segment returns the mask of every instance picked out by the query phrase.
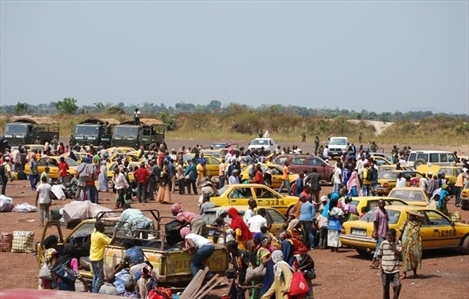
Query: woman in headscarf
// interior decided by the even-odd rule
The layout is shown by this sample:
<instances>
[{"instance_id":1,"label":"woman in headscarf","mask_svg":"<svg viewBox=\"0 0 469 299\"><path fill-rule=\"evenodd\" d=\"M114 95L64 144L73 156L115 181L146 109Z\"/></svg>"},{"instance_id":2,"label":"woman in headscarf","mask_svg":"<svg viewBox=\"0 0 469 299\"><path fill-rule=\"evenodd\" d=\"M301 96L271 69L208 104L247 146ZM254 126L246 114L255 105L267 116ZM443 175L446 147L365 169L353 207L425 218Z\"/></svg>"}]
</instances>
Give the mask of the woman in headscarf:
<instances>
[{"instance_id":1,"label":"woman in headscarf","mask_svg":"<svg viewBox=\"0 0 469 299\"><path fill-rule=\"evenodd\" d=\"M341 247L340 239L341 225L341 218L343 215L343 211L337 207L338 203L339 195L340 194L334 193L331 195L331 199L326 206L328 205L327 213L328 215L328 233L327 246L331 247L331 252L338 252L338 248Z\"/></svg>"},{"instance_id":2,"label":"woman in headscarf","mask_svg":"<svg viewBox=\"0 0 469 299\"><path fill-rule=\"evenodd\" d=\"M100 172L98 176L98 191L101 192L108 192L109 190L107 172L107 158L104 158L100 163L100 168L99 170Z\"/></svg>"},{"instance_id":3,"label":"woman in headscarf","mask_svg":"<svg viewBox=\"0 0 469 299\"><path fill-rule=\"evenodd\" d=\"M254 289L251 298L257 298L262 295L266 293L274 281L273 273L273 269L274 263L272 262L271 253L269 249L270 247L270 242L267 236L262 234L256 233L255 239L259 246L256 253L256 267L262 264L265 268L266 272L261 282L262 286L260 290Z\"/></svg>"},{"instance_id":4,"label":"woman in headscarf","mask_svg":"<svg viewBox=\"0 0 469 299\"><path fill-rule=\"evenodd\" d=\"M48 268L50 272L52 267L55 263L58 257L59 253L56 249L52 248L49 248L45 250L43 257L43 263L40 269L44 268ZM40 277L41 281L41 288L44 289L52 289L56 288L56 286L55 281L51 279L43 278Z\"/></svg>"},{"instance_id":5,"label":"woman in headscarf","mask_svg":"<svg viewBox=\"0 0 469 299\"><path fill-rule=\"evenodd\" d=\"M447 201L449 201L450 197L448 190L447 191L448 187L446 184L443 184L439 193L439 199L437 203L437 209L441 212L447 216L449 216L449 213L447 207Z\"/></svg>"},{"instance_id":6,"label":"woman in headscarf","mask_svg":"<svg viewBox=\"0 0 469 299\"><path fill-rule=\"evenodd\" d=\"M181 237L185 240L185 245L183 251L195 252L190 265L192 274L195 278L199 270L204 270L206 266L204 264L207 259L214 253L215 249L214 244L209 240L199 235L192 232L188 227L183 227L180 232ZM206 279L209 280L213 277L213 273L209 271L206 275Z\"/></svg>"},{"instance_id":7,"label":"woman in headscarf","mask_svg":"<svg viewBox=\"0 0 469 299\"><path fill-rule=\"evenodd\" d=\"M77 279L81 281L84 285L86 292L88 288L85 280L79 274L79 267L77 258L75 258L75 246L71 243L67 243L64 248L64 254L57 259L53 267L60 264L63 264L73 270L77 274ZM62 281L58 278L57 281L57 286L58 290L71 291L75 291L75 283L69 283Z\"/></svg>"},{"instance_id":8,"label":"woman in headscarf","mask_svg":"<svg viewBox=\"0 0 469 299\"><path fill-rule=\"evenodd\" d=\"M274 282L270 286L266 293L262 295L261 299L270 299L274 294L276 299L288 299L288 295L292 281L293 276L292 273L293 271L291 267L284 261L282 252L279 250L275 250L272 254L272 260L274 264L273 268L274 276Z\"/></svg>"},{"instance_id":9,"label":"woman in headscarf","mask_svg":"<svg viewBox=\"0 0 469 299\"><path fill-rule=\"evenodd\" d=\"M194 234L203 235L205 226L206 228L206 223L202 215L200 215L187 211L183 211L182 206L178 203L174 203L171 208L172 215L176 217L176 220L180 223L182 227L189 225L191 230Z\"/></svg>"},{"instance_id":10,"label":"woman in headscarf","mask_svg":"<svg viewBox=\"0 0 469 299\"><path fill-rule=\"evenodd\" d=\"M252 239L252 234L243 219L235 208L230 208L228 211L228 216L232 219L231 222L230 227L233 231L234 236L235 240L238 244L238 248L242 250L246 250L246 242Z\"/></svg>"},{"instance_id":11,"label":"woman in headscarf","mask_svg":"<svg viewBox=\"0 0 469 299\"><path fill-rule=\"evenodd\" d=\"M360 179L359 181L358 173L356 169L353 169L353 170L349 179L347 182L346 186L349 191L348 196L353 197L357 197L358 195L358 191L360 188Z\"/></svg>"},{"instance_id":12,"label":"woman in headscarf","mask_svg":"<svg viewBox=\"0 0 469 299\"><path fill-rule=\"evenodd\" d=\"M415 210L407 211L407 218L401 226L398 233L396 240L399 240L400 236L402 236L402 267L403 273L399 279L406 279L406 272L412 270L414 275L414 278L417 277L417 269L421 269L422 251L422 243L420 231L421 226L424 218L422 214Z\"/></svg>"}]
</instances>

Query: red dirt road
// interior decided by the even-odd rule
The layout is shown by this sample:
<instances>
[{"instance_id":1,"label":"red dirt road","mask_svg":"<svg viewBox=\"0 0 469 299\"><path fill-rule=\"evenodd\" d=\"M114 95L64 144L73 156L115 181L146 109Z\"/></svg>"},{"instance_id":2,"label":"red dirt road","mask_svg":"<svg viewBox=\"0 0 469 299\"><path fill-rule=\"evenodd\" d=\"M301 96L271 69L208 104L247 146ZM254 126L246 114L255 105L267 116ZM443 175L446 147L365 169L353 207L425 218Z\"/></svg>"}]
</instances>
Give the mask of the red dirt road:
<instances>
[{"instance_id":1,"label":"red dirt road","mask_svg":"<svg viewBox=\"0 0 469 299\"><path fill-rule=\"evenodd\" d=\"M342 299L355 298L362 299L382 297L381 279L379 270L374 270L369 267L369 259L360 256L352 249L343 249L338 253L334 253L327 250L313 250L313 256L315 261L317 277L314 281L315 298L326 299L338 298ZM419 278L404 280L400 298L452 298L456 299L469 298L469 257L450 250L425 252ZM34 254L4 253L0 252L0 289L13 288L37 288L38 265ZM21 214L17 213L0 213L0 231L28 230L35 232L35 242L40 240L42 230L38 224L38 213ZM15 181L7 186L7 195L13 198L15 204L26 202L34 205L35 193L29 189L29 181ZM172 201L181 203L186 210L197 211L197 196L181 195L172 194ZM158 209L164 214L169 214L170 206L152 203L133 203L134 207L144 209ZM192 146L200 142L184 140L168 140L169 148L178 148L183 145ZM100 193L100 204L112 208L114 195L110 193ZM312 151L314 145L297 143L305 151ZM460 210L463 219L469 224L469 212ZM225 290L217 290L212 292L213 298L219 298ZM55 207L62 206L70 201L54 201ZM324 188L323 194L330 192L330 188ZM457 209L450 204L449 209L453 212ZM209 145L211 141L203 141L202 145ZM68 230L63 228L66 235Z\"/></svg>"}]
</instances>

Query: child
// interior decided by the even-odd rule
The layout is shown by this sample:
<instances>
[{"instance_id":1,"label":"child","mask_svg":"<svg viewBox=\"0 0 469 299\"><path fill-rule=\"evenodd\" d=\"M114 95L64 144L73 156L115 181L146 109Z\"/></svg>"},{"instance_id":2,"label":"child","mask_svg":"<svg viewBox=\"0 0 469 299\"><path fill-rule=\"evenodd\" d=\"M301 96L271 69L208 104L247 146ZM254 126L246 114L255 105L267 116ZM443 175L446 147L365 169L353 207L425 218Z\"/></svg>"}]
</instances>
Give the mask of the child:
<instances>
[{"instance_id":1,"label":"child","mask_svg":"<svg viewBox=\"0 0 469 299\"><path fill-rule=\"evenodd\" d=\"M398 299L401 288L400 278L399 271L399 261L402 248L400 241L395 242L396 233L396 229L390 229L386 235L386 240L382 242L378 250L377 256L378 256L381 265L382 273L383 295L383 299L390 299L390 293L389 286L391 283L393 290L394 294L393 299Z\"/></svg>"},{"instance_id":2,"label":"child","mask_svg":"<svg viewBox=\"0 0 469 299\"><path fill-rule=\"evenodd\" d=\"M318 248L323 249L325 249L327 244L328 224L328 218L322 215L323 209L320 209L319 214L316 218L317 226L319 229L319 241Z\"/></svg>"},{"instance_id":3,"label":"child","mask_svg":"<svg viewBox=\"0 0 469 299\"><path fill-rule=\"evenodd\" d=\"M263 284L259 284L251 286L242 286L238 284L236 280L237 278L236 270L234 269L230 269L226 270L225 274L228 280L228 294L223 296L222 299L238 299L238 293L239 291L244 290L256 288L261 288Z\"/></svg>"},{"instance_id":4,"label":"child","mask_svg":"<svg viewBox=\"0 0 469 299\"><path fill-rule=\"evenodd\" d=\"M367 212L367 207L365 206L366 207L362 207L361 210L360 214L360 218L364 216Z\"/></svg>"}]
</instances>

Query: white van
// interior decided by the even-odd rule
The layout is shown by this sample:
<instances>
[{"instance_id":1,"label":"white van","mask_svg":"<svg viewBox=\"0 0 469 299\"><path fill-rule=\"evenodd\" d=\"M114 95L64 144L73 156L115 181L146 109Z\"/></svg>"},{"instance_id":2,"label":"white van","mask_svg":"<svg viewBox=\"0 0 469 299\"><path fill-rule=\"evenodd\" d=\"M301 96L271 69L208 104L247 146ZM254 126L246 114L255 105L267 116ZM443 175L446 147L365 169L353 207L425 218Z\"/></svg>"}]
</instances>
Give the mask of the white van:
<instances>
[{"instance_id":1,"label":"white van","mask_svg":"<svg viewBox=\"0 0 469 299\"><path fill-rule=\"evenodd\" d=\"M455 157L453 152L448 151L426 150L416 150L411 152L408 158L407 166L412 167L415 169L419 166L424 164L429 163L433 165L451 165L455 161Z\"/></svg>"},{"instance_id":2,"label":"white van","mask_svg":"<svg viewBox=\"0 0 469 299\"><path fill-rule=\"evenodd\" d=\"M332 137L329 139L328 148L329 155L332 159L335 156L340 156L349 149L348 148L349 141L348 137Z\"/></svg>"}]
</instances>

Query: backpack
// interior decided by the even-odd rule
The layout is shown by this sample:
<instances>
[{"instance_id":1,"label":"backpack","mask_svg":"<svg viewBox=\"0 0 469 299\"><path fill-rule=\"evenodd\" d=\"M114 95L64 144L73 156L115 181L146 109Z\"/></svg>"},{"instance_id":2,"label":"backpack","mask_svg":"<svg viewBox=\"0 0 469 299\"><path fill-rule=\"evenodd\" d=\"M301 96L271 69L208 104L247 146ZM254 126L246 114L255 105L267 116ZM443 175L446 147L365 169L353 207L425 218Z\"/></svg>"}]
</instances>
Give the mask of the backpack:
<instances>
[{"instance_id":1,"label":"backpack","mask_svg":"<svg viewBox=\"0 0 469 299\"><path fill-rule=\"evenodd\" d=\"M372 169L368 168L367 171L366 180L370 181L370 183L373 179L373 173Z\"/></svg>"},{"instance_id":2,"label":"backpack","mask_svg":"<svg viewBox=\"0 0 469 299\"><path fill-rule=\"evenodd\" d=\"M0 176L6 176L5 169L6 171L4 164L0 164Z\"/></svg>"}]
</instances>

